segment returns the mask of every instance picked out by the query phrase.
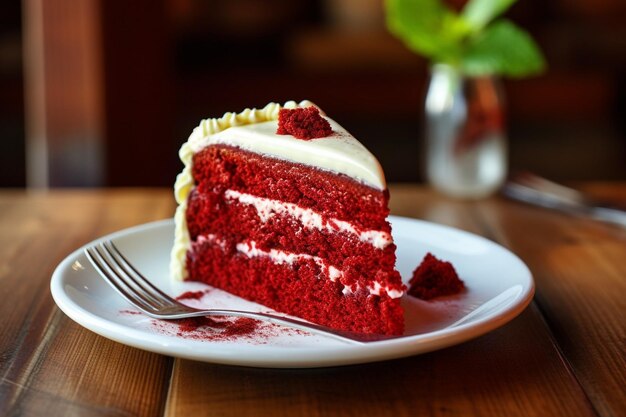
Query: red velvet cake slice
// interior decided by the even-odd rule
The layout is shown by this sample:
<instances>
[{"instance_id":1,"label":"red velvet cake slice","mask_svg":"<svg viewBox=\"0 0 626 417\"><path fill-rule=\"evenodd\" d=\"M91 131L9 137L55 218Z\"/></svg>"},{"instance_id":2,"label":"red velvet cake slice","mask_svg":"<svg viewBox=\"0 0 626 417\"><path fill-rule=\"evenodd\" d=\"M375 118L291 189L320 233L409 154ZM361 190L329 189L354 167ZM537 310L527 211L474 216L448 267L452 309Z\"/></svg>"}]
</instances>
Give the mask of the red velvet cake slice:
<instances>
[{"instance_id":1,"label":"red velvet cake slice","mask_svg":"<svg viewBox=\"0 0 626 417\"><path fill-rule=\"evenodd\" d=\"M403 312L399 302L405 288L395 267L395 249L388 221L388 193L382 171L377 161L354 137L308 102L287 102L284 107L272 102L262 109L248 109L238 114L226 113L222 118L203 120L180 150L180 155L185 167L176 182L176 233L171 265L173 279L200 281L279 311L334 328L369 334L397 335L403 332Z\"/></svg>"}]
</instances>

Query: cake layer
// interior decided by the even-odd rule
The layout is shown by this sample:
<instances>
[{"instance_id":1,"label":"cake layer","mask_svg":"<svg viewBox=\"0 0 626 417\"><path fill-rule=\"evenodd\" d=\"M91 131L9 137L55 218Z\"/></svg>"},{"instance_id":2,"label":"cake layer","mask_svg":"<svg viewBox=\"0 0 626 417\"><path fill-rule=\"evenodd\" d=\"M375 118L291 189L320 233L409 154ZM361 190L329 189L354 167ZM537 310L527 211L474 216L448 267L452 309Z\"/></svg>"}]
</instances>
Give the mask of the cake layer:
<instances>
[{"instance_id":1,"label":"cake layer","mask_svg":"<svg viewBox=\"0 0 626 417\"><path fill-rule=\"evenodd\" d=\"M254 207L261 221L266 222L271 218L278 215L283 215L288 216L300 222L304 228L309 229L325 230L330 233L345 233L353 235L363 242L370 244L378 249L383 249L393 242L390 233L376 230L359 230L352 225L352 223L334 218L330 218L309 208L303 208L295 204L259 197L253 195L232 190L226 190L224 197L227 203L236 202Z\"/></svg>"},{"instance_id":2,"label":"cake layer","mask_svg":"<svg viewBox=\"0 0 626 417\"><path fill-rule=\"evenodd\" d=\"M386 221L388 197L387 191L379 191L366 186L347 177L271 158L223 145L216 145L204 149L194 156L192 174L197 187L201 193L231 190L260 197L294 204L304 209L311 209L335 219L349 222L358 230L377 230L390 233L391 229Z\"/></svg>"},{"instance_id":3,"label":"cake layer","mask_svg":"<svg viewBox=\"0 0 626 417\"><path fill-rule=\"evenodd\" d=\"M344 294L344 287L335 280L318 278L325 274L318 262L311 258L294 259L290 262L277 262L266 256L252 256L248 253L234 253L230 256L224 256L223 247L207 239L195 244L189 256L189 272L191 277L245 298L313 322L339 329L376 334L401 334L403 330L403 314L399 299L371 295L368 289L357 289L354 293Z\"/></svg>"},{"instance_id":4,"label":"cake layer","mask_svg":"<svg viewBox=\"0 0 626 417\"><path fill-rule=\"evenodd\" d=\"M202 250L203 245L210 244L221 249L224 256L243 255L249 258L253 258L257 257L266 258L270 261L277 264L287 264L293 267L298 265L293 265L305 261L313 261L319 268L319 272L318 279L327 279L341 284L343 294L351 294L363 289L367 289L371 295L380 295L383 288L380 283L374 282L370 287L365 287L356 282L351 286L346 286L341 282L345 275L344 271L330 265L328 261L320 257L308 254L288 252L280 249L267 249L259 248L254 240L241 242L235 244L236 253L230 253L229 250L233 245L223 238L213 234L199 236L192 246L190 253L190 257L196 257L196 251ZM389 290L394 295L390 298L397 298L402 294L393 290Z\"/></svg>"},{"instance_id":5,"label":"cake layer","mask_svg":"<svg viewBox=\"0 0 626 417\"><path fill-rule=\"evenodd\" d=\"M403 288L398 275L394 268L395 260L395 246L388 236L381 248L376 246L377 240L366 239L374 233L363 232L358 234L353 230L345 230L322 227L316 227L330 222L323 216L314 212L308 214L320 223L307 226L302 222L302 218L287 210L261 214L254 205L227 198L230 192L202 194L195 190L190 195L187 218L191 241L197 241L208 236L213 236L219 239L225 252L231 254L235 252L235 246L241 242L252 241L258 250L267 252L276 251L315 257L342 273L340 282L349 288L359 285L370 288L383 288L395 297L402 295Z\"/></svg>"}]
</instances>

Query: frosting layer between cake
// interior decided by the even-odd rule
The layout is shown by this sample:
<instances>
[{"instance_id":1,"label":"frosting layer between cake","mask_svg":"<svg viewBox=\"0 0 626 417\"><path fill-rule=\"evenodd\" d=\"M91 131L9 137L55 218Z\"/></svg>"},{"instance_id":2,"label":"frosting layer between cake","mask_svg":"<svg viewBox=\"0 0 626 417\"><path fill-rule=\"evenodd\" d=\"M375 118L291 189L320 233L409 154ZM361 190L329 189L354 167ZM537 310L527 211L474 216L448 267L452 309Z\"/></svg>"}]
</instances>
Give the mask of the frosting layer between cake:
<instances>
[{"instance_id":1,"label":"frosting layer between cake","mask_svg":"<svg viewBox=\"0 0 626 417\"><path fill-rule=\"evenodd\" d=\"M378 249L383 249L392 243L392 237L388 232L373 230L358 231L351 223L337 219L326 219L320 214L310 209L302 208L292 203L286 203L270 199L258 197L233 190L227 190L224 195L227 200L234 200L255 207L261 221L265 222L272 216L276 214L287 214L296 219L306 228L325 229L331 232L345 232L356 235L362 241L368 243Z\"/></svg>"}]
</instances>

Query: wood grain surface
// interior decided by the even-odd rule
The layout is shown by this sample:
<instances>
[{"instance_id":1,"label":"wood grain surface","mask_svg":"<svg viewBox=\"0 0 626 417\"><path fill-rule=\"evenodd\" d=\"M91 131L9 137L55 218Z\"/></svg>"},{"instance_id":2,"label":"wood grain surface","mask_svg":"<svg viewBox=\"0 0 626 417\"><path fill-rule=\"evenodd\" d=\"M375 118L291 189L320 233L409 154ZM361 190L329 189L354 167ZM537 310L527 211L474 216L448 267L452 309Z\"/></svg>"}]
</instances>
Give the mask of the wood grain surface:
<instances>
[{"instance_id":1,"label":"wood grain surface","mask_svg":"<svg viewBox=\"0 0 626 417\"><path fill-rule=\"evenodd\" d=\"M393 214L417 218L457 227L489 238L512 250L528 264L538 284L535 301L518 317L504 327L472 341L428 354L378 363L331 368L278 370L218 365L177 359L135 349L100 337L73 322L56 307L49 292L50 277L57 264L76 248L102 235L131 226L172 216L174 204L170 190L152 189L81 190L39 192L0 190L0 376L0 416L176 416L199 415L224 416L420 416L626 416L626 319L626 231L497 198L478 201L460 201L444 198L423 187L401 184L391 188ZM585 189L604 197L626 200L626 184L582 184Z\"/></svg>"}]
</instances>

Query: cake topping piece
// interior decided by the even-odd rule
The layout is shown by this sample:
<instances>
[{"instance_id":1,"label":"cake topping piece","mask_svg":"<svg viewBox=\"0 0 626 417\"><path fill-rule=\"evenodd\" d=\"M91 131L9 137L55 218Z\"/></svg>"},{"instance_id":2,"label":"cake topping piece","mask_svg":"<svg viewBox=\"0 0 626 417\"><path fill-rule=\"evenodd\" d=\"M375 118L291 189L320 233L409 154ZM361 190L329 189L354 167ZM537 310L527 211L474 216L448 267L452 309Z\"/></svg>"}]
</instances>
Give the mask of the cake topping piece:
<instances>
[{"instance_id":1,"label":"cake topping piece","mask_svg":"<svg viewBox=\"0 0 626 417\"><path fill-rule=\"evenodd\" d=\"M440 260L430 253L427 253L423 260L415 270L409 284L409 289L407 293L411 296L426 300L445 295L452 295L461 292L465 287L463 282L459 278L456 271L450 262Z\"/></svg>"},{"instance_id":2,"label":"cake topping piece","mask_svg":"<svg viewBox=\"0 0 626 417\"><path fill-rule=\"evenodd\" d=\"M331 127L328 121L321 116L317 107L311 106L306 108L286 109L284 108L279 111L277 135L291 135L299 139L310 140L310 139L326 137L332 133Z\"/></svg>"}]
</instances>

